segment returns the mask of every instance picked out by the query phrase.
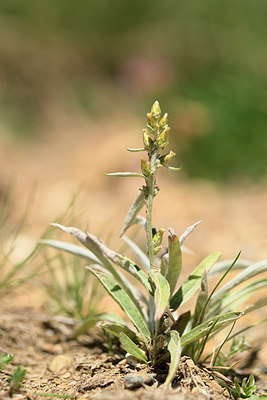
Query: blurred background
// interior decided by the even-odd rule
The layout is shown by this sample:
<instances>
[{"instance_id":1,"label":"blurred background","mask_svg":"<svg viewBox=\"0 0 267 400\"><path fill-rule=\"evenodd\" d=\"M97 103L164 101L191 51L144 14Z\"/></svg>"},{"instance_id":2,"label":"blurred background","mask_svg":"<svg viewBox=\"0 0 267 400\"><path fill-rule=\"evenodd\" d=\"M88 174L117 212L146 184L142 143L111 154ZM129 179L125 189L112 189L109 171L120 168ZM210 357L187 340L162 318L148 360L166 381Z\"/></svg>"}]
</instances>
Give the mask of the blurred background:
<instances>
[{"instance_id":1,"label":"blurred background","mask_svg":"<svg viewBox=\"0 0 267 400\"><path fill-rule=\"evenodd\" d=\"M125 146L142 147L141 130L146 124L146 115L155 99L159 100L163 111L167 111L172 132L170 148L177 153L176 164L184 167L180 173L163 172L158 180L161 190L155 205L155 223L166 228L171 225L180 233L189 225L200 219L205 221L188 242L199 258L214 250L220 250L228 257L234 257L241 248L245 258L256 260L266 257L267 192L267 48L266 1L230 0L163 1L157 0L106 0L79 2L68 0L1 0L0 7L0 190L2 194L11 177L15 180L12 214L14 220L20 214L33 187L35 194L28 223L29 239L35 241L48 224L66 208L72 195L82 186L84 191L77 209L82 216L80 227L89 229L105 238L112 232L117 236L124 217L140 183L134 180L128 182L105 177L104 172L139 169L139 156L125 152ZM28 242L22 241L22 249L28 248Z\"/></svg>"}]
</instances>

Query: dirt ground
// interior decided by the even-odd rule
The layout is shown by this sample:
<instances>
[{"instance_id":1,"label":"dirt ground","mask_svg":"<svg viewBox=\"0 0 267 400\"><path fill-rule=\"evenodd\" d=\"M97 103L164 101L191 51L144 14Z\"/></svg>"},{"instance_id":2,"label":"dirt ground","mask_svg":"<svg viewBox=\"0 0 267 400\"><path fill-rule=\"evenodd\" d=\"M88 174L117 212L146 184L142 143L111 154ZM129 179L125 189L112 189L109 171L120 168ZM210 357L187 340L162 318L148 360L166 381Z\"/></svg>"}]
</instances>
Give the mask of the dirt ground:
<instances>
[{"instance_id":1,"label":"dirt ground","mask_svg":"<svg viewBox=\"0 0 267 400\"><path fill-rule=\"evenodd\" d=\"M25 232L17 238L17 252L13 253L17 261L27 254L51 221L65 210L72 196L82 184L83 188L74 209L79 218L79 228L88 230L104 239L109 239L111 247L116 249L120 245L119 232L123 219L141 184L138 180L122 180L106 177L105 172L139 170L139 156L125 152L125 145L138 148L141 143L141 126L135 121L119 117L111 124L82 121L63 120L51 123L49 128L44 128L39 137L26 143L13 142L7 135L0 136L0 192L3 193L11 176L15 177L16 183L13 196L11 217L16 221L23 212L31 188L35 187L35 195ZM157 375L150 386L145 384L135 391L124 389L126 375L130 373L153 374L148 370L134 371L124 363L123 358L105 353L97 331L73 341L67 340L71 327L68 322L43 313L43 298L37 289L14 292L0 304L0 352L14 353L13 365L1 372L0 398L7 398L7 375L15 365L21 365L28 370L23 388L16 398L23 399L42 399L35 393L50 393L92 399L157 399L163 396L167 399L201 398L206 399L227 398L227 392L220 387L211 372L192 365L189 360L184 359L180 367L174 390L157 385L163 381L165 371ZM161 190L155 201L154 220L157 227L173 227L179 235L186 227L200 219L204 221L185 243L195 254L189 255L185 254L183 276L187 276L200 260L210 253L219 250L224 254L224 259L233 259L241 248L242 258L257 261L266 258L267 198L267 184L255 185L245 182L235 182L232 186L220 187L203 181L188 182L183 172L177 177L164 170L160 175L158 182ZM258 387L261 392L266 391L266 337L264 329L260 328L248 337L259 352L254 365L250 365L258 380ZM250 317L250 323L267 316L266 307Z\"/></svg>"}]
</instances>

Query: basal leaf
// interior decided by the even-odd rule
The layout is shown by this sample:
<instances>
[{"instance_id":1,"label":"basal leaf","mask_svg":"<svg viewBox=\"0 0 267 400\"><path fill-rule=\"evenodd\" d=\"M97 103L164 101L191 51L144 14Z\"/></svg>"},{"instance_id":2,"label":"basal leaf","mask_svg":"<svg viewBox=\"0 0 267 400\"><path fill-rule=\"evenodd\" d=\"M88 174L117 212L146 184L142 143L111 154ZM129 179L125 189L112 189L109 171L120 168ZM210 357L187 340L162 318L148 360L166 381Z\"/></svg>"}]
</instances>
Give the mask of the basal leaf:
<instances>
[{"instance_id":1,"label":"basal leaf","mask_svg":"<svg viewBox=\"0 0 267 400\"><path fill-rule=\"evenodd\" d=\"M138 344L141 340L136 334L136 333L127 327L127 326L119 324L114 324L107 323L109 324L102 324L101 327L106 331L112 334L117 337L119 337L121 332L122 332L130 338L134 343Z\"/></svg>"},{"instance_id":2,"label":"basal leaf","mask_svg":"<svg viewBox=\"0 0 267 400\"><path fill-rule=\"evenodd\" d=\"M204 313L201 312L207 301L208 297L208 285L207 274L205 269L203 269L201 283L201 285L199 293L197 297L194 313L194 316L192 324L192 328L194 328L195 327L197 323L202 323L204 317Z\"/></svg>"},{"instance_id":3,"label":"basal leaf","mask_svg":"<svg viewBox=\"0 0 267 400\"><path fill-rule=\"evenodd\" d=\"M80 246L73 244L57 240L49 240L43 239L45 240L39 240L39 243L61 250L65 251L72 254L86 259L91 261L96 264L103 265L101 261L89 250Z\"/></svg>"},{"instance_id":4,"label":"basal leaf","mask_svg":"<svg viewBox=\"0 0 267 400\"><path fill-rule=\"evenodd\" d=\"M95 271L91 268L87 267L98 279L107 291L111 296L119 305L131 321L133 323L145 342L147 342L151 335L144 320L142 315L132 300L129 296L114 280L104 273L100 273Z\"/></svg>"},{"instance_id":5,"label":"basal leaf","mask_svg":"<svg viewBox=\"0 0 267 400\"><path fill-rule=\"evenodd\" d=\"M199 288L201 284L202 272L205 267L207 272L212 268L218 259L222 254L218 252L214 252L204 259L194 271L190 274L188 278L176 292L173 296L170 301L170 307L175 310L182 305L192 297Z\"/></svg>"},{"instance_id":6,"label":"basal leaf","mask_svg":"<svg viewBox=\"0 0 267 400\"><path fill-rule=\"evenodd\" d=\"M151 278L153 281L155 285L154 301L155 305L155 320L157 321L161 318L165 311L167 307L169 302L170 292L170 288L168 282L163 276L160 272L154 272L152 269L149 273Z\"/></svg>"},{"instance_id":7,"label":"basal leaf","mask_svg":"<svg viewBox=\"0 0 267 400\"><path fill-rule=\"evenodd\" d=\"M261 299L260 299L253 304L247 305L244 311L245 313L246 314L255 310L263 307L267 305L267 298L263 298Z\"/></svg>"},{"instance_id":8,"label":"basal leaf","mask_svg":"<svg viewBox=\"0 0 267 400\"><path fill-rule=\"evenodd\" d=\"M245 314L241 312L232 312L217 316L216 316L205 322L197 326L190 331L181 337L181 345L184 346L189 344L205 336L209 333L210 329L216 320L216 325L214 326L213 333L238 319Z\"/></svg>"},{"instance_id":9,"label":"basal leaf","mask_svg":"<svg viewBox=\"0 0 267 400\"><path fill-rule=\"evenodd\" d=\"M136 287L131 284L124 275L119 272L114 266L112 262L116 259L117 253L107 247L102 241L92 234L83 232L77 228L71 227L66 227L62 225L55 223L50 224L55 226L67 233L72 235L77 239L95 255L97 259L101 261L101 265L111 273L116 280L127 293L142 314L142 309L140 305L139 300L141 298L141 294Z\"/></svg>"},{"instance_id":10,"label":"basal leaf","mask_svg":"<svg viewBox=\"0 0 267 400\"><path fill-rule=\"evenodd\" d=\"M126 231L134 222L137 215L144 205L145 203L145 198L144 193L145 192L141 191L140 192L135 200L131 206L124 220L120 236L123 236Z\"/></svg>"},{"instance_id":11,"label":"basal leaf","mask_svg":"<svg viewBox=\"0 0 267 400\"><path fill-rule=\"evenodd\" d=\"M210 303L210 307L211 306L217 301L221 300L225 295L225 293L229 292L231 290L235 287L253 277L266 271L267 271L267 260L263 260L259 262L252 265L251 265L237 275L228 282L220 289L215 293L211 299Z\"/></svg>"},{"instance_id":12,"label":"basal leaf","mask_svg":"<svg viewBox=\"0 0 267 400\"><path fill-rule=\"evenodd\" d=\"M172 382L177 372L180 360L181 354L181 342L180 337L178 332L174 330L171 330L166 338L168 351L170 352L171 360L171 361L167 378L166 377L165 385L170 385Z\"/></svg>"},{"instance_id":13,"label":"basal leaf","mask_svg":"<svg viewBox=\"0 0 267 400\"><path fill-rule=\"evenodd\" d=\"M149 271L150 267L150 263L148 258L146 254L141 250L139 246L127 237L123 235L122 239L126 242L129 247L133 252L138 259L141 265L145 270L145 271Z\"/></svg>"},{"instance_id":14,"label":"basal leaf","mask_svg":"<svg viewBox=\"0 0 267 400\"><path fill-rule=\"evenodd\" d=\"M119 336L121 344L125 351L127 352L136 358L145 363L149 362L148 361L146 356L144 352L124 333L122 331Z\"/></svg>"},{"instance_id":15,"label":"basal leaf","mask_svg":"<svg viewBox=\"0 0 267 400\"><path fill-rule=\"evenodd\" d=\"M168 240L168 270L167 268L166 278L169 283L170 289L170 294L172 295L176 287L177 282L181 271L182 265L182 254L179 239L174 233L173 229L169 227Z\"/></svg>"},{"instance_id":16,"label":"basal leaf","mask_svg":"<svg viewBox=\"0 0 267 400\"><path fill-rule=\"evenodd\" d=\"M145 287L146 291L153 295L154 291L154 290L150 282L146 273L137 265L131 260L126 257L122 256L119 253L115 261L117 265L118 265L133 276L134 277Z\"/></svg>"}]
</instances>

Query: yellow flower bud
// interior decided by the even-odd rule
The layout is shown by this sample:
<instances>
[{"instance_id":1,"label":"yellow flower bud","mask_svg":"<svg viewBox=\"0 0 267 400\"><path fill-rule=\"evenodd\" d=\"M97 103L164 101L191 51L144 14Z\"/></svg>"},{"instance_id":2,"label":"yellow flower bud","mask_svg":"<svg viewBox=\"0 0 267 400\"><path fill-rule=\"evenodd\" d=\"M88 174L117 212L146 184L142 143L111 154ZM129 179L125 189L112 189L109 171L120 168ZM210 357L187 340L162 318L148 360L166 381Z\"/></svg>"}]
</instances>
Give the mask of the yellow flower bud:
<instances>
[{"instance_id":1,"label":"yellow flower bud","mask_svg":"<svg viewBox=\"0 0 267 400\"><path fill-rule=\"evenodd\" d=\"M151 173L151 167L148 161L147 161L143 158L141 158L141 170L143 174L145 177L149 177Z\"/></svg>"},{"instance_id":2,"label":"yellow flower bud","mask_svg":"<svg viewBox=\"0 0 267 400\"><path fill-rule=\"evenodd\" d=\"M158 101L155 101L153 105L152 104L151 112L153 116L156 120L160 118L161 113L161 109Z\"/></svg>"},{"instance_id":3,"label":"yellow flower bud","mask_svg":"<svg viewBox=\"0 0 267 400\"><path fill-rule=\"evenodd\" d=\"M167 126L160 134L156 140L156 144L161 148L164 148L169 142L168 143L168 138L170 130L169 126L168 128Z\"/></svg>"},{"instance_id":4,"label":"yellow flower bud","mask_svg":"<svg viewBox=\"0 0 267 400\"><path fill-rule=\"evenodd\" d=\"M161 165L166 165L176 154L172 151L171 150L168 154L164 155L159 158Z\"/></svg>"},{"instance_id":5,"label":"yellow flower bud","mask_svg":"<svg viewBox=\"0 0 267 400\"><path fill-rule=\"evenodd\" d=\"M154 143L152 138L151 137L148 133L146 129L144 129L143 132L143 141L145 149L150 151L152 149L153 143Z\"/></svg>"},{"instance_id":6,"label":"yellow flower bud","mask_svg":"<svg viewBox=\"0 0 267 400\"><path fill-rule=\"evenodd\" d=\"M166 112L161 119L159 123L159 128L161 128L165 127L166 123L167 125L168 119L168 115Z\"/></svg>"}]
</instances>

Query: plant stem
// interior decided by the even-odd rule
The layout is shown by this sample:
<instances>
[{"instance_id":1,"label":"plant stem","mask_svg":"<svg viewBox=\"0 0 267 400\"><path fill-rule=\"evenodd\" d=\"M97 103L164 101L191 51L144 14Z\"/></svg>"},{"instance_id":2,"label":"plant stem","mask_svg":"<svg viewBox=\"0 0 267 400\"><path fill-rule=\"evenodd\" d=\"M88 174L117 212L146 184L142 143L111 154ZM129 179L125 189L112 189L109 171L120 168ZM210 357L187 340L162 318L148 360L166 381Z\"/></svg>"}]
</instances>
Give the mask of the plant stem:
<instances>
[{"instance_id":1,"label":"plant stem","mask_svg":"<svg viewBox=\"0 0 267 400\"><path fill-rule=\"evenodd\" d=\"M153 229L152 220L152 209L153 205L154 193L156 178L156 172L157 170L156 165L156 161L158 156L158 152L154 151L152 154L150 162L151 169L151 173L149 177L146 182L147 184L148 195L147 196L147 207L146 216L147 246L150 263L150 267L151 269L154 265L154 249L153 242L152 227Z\"/></svg>"}]
</instances>

